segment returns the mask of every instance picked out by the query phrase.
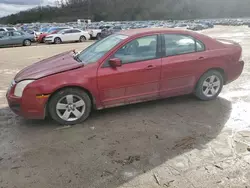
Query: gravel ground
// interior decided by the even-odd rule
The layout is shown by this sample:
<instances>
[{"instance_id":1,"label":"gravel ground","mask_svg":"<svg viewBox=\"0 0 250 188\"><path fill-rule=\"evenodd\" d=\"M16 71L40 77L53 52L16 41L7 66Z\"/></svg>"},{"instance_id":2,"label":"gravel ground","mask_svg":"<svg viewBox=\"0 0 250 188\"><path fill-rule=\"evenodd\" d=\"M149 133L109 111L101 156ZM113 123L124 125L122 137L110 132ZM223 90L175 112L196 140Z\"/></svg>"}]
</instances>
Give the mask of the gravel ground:
<instances>
[{"instance_id":1,"label":"gravel ground","mask_svg":"<svg viewBox=\"0 0 250 188\"><path fill-rule=\"evenodd\" d=\"M224 87L223 92L217 100L206 102L197 101L193 96L184 96L98 111L93 113L85 123L71 127L60 127L50 120L38 121L27 120L16 116L8 109L5 97L5 93L11 80L19 70L34 62L61 52L74 49L81 50L90 43L80 43L57 45L48 45L0 49L1 62L0 67L0 77L1 81L0 90L0 188L25 188L29 187L40 188L124 188L179 187L183 188L240 187L250 187L250 116L250 67L248 63L250 59L250 28L244 26L236 27L218 26L203 32L209 35L234 40L241 43L246 64L243 74L238 80Z\"/></svg>"}]
</instances>

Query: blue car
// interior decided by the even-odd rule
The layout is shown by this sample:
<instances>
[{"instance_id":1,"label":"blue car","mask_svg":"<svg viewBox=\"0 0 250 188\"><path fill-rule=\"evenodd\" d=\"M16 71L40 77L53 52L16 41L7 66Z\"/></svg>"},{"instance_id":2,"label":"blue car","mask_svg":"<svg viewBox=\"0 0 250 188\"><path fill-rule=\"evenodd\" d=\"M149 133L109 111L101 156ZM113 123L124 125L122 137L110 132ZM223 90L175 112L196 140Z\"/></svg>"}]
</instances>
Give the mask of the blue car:
<instances>
[{"instance_id":1,"label":"blue car","mask_svg":"<svg viewBox=\"0 0 250 188\"><path fill-rule=\"evenodd\" d=\"M18 45L28 46L32 45L30 44L35 41L34 36L34 35L20 31L7 31L9 32L5 32L1 34L0 35L0 46Z\"/></svg>"}]
</instances>

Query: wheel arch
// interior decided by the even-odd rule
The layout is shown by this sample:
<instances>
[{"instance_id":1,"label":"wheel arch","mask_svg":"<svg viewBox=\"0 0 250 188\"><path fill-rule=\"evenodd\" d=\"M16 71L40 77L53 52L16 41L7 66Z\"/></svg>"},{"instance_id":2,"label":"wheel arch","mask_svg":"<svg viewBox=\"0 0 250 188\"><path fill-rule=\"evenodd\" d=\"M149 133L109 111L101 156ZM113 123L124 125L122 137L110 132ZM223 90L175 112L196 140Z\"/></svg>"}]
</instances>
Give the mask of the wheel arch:
<instances>
[{"instance_id":1,"label":"wheel arch","mask_svg":"<svg viewBox=\"0 0 250 188\"><path fill-rule=\"evenodd\" d=\"M213 67L215 68L211 68L207 70L202 74L200 76L197 80L195 85L195 89L196 88L199 81L202 76L208 72L214 70L220 72L223 78L223 82L224 81L223 85L225 85L227 81L227 76L224 69L220 67Z\"/></svg>"},{"instance_id":2,"label":"wheel arch","mask_svg":"<svg viewBox=\"0 0 250 188\"><path fill-rule=\"evenodd\" d=\"M26 42L24 41L28 41L27 40L31 42L32 42L32 40L28 38L24 38L23 40L23 44Z\"/></svg>"},{"instance_id":3,"label":"wheel arch","mask_svg":"<svg viewBox=\"0 0 250 188\"><path fill-rule=\"evenodd\" d=\"M54 37L53 41L54 43L57 38L61 40L61 42L63 42L61 37L57 36L55 37Z\"/></svg>"},{"instance_id":4,"label":"wheel arch","mask_svg":"<svg viewBox=\"0 0 250 188\"><path fill-rule=\"evenodd\" d=\"M54 93L51 93L46 103L45 108L45 116L48 116L49 115L49 111L48 106L50 105L48 105L53 96L58 92L60 92L62 90L70 88L82 90L82 91L86 92L89 97L90 97L91 103L93 109L96 109L96 100L95 98L89 90L83 87L79 86L65 86L60 88L59 88L54 91L52 92Z\"/></svg>"}]
</instances>

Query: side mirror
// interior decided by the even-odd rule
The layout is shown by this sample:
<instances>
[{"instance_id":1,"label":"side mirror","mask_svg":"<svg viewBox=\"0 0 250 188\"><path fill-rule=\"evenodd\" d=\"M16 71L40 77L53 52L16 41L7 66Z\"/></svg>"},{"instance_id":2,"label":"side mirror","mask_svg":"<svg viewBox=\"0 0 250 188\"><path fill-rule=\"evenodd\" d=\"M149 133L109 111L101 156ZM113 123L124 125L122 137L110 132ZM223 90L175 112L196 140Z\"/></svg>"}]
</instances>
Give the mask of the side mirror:
<instances>
[{"instance_id":1,"label":"side mirror","mask_svg":"<svg viewBox=\"0 0 250 188\"><path fill-rule=\"evenodd\" d=\"M113 66L113 68L122 66L122 63L120 59L118 58L113 58L109 60L109 63L112 68Z\"/></svg>"}]
</instances>

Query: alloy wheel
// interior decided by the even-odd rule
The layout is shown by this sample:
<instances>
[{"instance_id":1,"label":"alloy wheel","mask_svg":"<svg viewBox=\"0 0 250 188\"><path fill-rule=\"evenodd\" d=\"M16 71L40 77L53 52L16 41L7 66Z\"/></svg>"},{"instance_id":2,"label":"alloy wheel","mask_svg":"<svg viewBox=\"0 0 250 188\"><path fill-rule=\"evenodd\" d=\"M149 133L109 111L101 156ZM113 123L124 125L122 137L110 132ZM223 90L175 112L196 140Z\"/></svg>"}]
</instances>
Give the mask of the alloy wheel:
<instances>
[{"instance_id":1,"label":"alloy wheel","mask_svg":"<svg viewBox=\"0 0 250 188\"><path fill-rule=\"evenodd\" d=\"M61 43L61 39L60 38L56 38L55 40L55 44L60 44Z\"/></svg>"},{"instance_id":2,"label":"alloy wheel","mask_svg":"<svg viewBox=\"0 0 250 188\"><path fill-rule=\"evenodd\" d=\"M75 121L81 118L85 112L86 106L86 105L83 99L78 96L74 95L66 95L59 100L56 105L56 112L58 116L62 119L66 121Z\"/></svg>"},{"instance_id":3,"label":"alloy wheel","mask_svg":"<svg viewBox=\"0 0 250 188\"><path fill-rule=\"evenodd\" d=\"M215 75L213 75L211 76L206 78L203 83L202 86L202 90L203 94L207 97L212 97L216 95L219 91L221 86L221 82L219 78Z\"/></svg>"}]
</instances>

